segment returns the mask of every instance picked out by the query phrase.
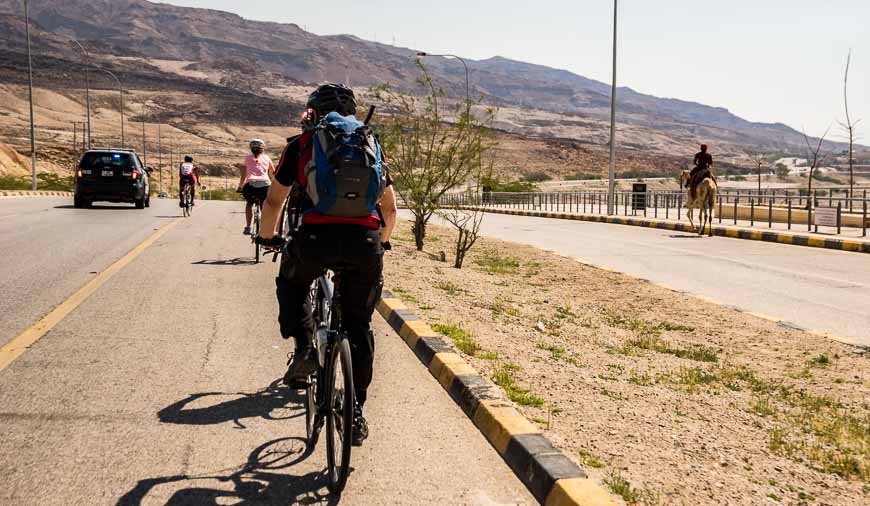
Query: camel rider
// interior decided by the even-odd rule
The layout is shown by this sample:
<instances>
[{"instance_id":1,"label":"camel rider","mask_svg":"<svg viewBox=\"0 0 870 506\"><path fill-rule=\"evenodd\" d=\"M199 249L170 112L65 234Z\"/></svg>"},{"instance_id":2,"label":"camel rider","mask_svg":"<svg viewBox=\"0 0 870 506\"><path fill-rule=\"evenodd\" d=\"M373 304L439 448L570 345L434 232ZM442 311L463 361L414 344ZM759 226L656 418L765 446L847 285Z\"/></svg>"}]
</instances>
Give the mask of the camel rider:
<instances>
[{"instance_id":1,"label":"camel rider","mask_svg":"<svg viewBox=\"0 0 870 506\"><path fill-rule=\"evenodd\" d=\"M711 177L715 183L716 179L712 171L713 158L708 152L708 148L707 144L701 144L700 151L695 156L693 162L695 166L690 172L686 187L690 189L690 197L695 198L696 187L705 177Z\"/></svg>"}]
</instances>

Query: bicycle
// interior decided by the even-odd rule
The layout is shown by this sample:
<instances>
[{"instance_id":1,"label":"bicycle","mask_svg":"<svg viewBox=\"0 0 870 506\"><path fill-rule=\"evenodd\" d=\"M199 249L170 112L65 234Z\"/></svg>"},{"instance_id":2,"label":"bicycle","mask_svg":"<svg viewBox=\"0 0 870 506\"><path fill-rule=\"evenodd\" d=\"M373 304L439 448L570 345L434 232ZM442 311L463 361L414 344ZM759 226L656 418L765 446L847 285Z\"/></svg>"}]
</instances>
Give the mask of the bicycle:
<instances>
[{"instance_id":1,"label":"bicycle","mask_svg":"<svg viewBox=\"0 0 870 506\"><path fill-rule=\"evenodd\" d=\"M183 216L187 217L191 216L193 207L192 200L191 187L189 183L185 183L182 190L182 206Z\"/></svg>"},{"instance_id":2,"label":"bicycle","mask_svg":"<svg viewBox=\"0 0 870 506\"><path fill-rule=\"evenodd\" d=\"M261 246L257 243L256 238L259 234L261 214L261 203L258 199L254 199L252 208L251 237L255 252L254 259L257 264L260 260Z\"/></svg>"},{"instance_id":3,"label":"bicycle","mask_svg":"<svg viewBox=\"0 0 870 506\"><path fill-rule=\"evenodd\" d=\"M327 432L327 473L329 477L329 489L339 495L344 488L349 474L355 400L352 363L349 340L342 326L338 278L327 271L312 283L311 294L314 319L317 326L313 344L317 352L318 368L305 382L306 435L309 452L315 448L325 419Z\"/></svg>"},{"instance_id":4,"label":"bicycle","mask_svg":"<svg viewBox=\"0 0 870 506\"><path fill-rule=\"evenodd\" d=\"M311 343L317 352L318 368L304 381L305 397L306 443L310 453L315 448L325 421L327 430L327 473L329 477L329 489L337 495L344 489L349 473L355 399L352 362L349 341L342 325L340 297L340 275L326 271L312 282L309 294L316 330ZM290 196L283 207L278 234L290 236L300 226L301 216L293 206L289 205ZM289 257L288 242L280 250L282 261L294 261Z\"/></svg>"},{"instance_id":5,"label":"bicycle","mask_svg":"<svg viewBox=\"0 0 870 506\"><path fill-rule=\"evenodd\" d=\"M255 263L259 263L262 247L256 240L259 234L261 217L262 201L255 197L250 197L245 194L242 188L237 189L237 193L242 194L246 199L250 198L252 201L252 218L250 230L250 237L254 247L254 257Z\"/></svg>"}]
</instances>

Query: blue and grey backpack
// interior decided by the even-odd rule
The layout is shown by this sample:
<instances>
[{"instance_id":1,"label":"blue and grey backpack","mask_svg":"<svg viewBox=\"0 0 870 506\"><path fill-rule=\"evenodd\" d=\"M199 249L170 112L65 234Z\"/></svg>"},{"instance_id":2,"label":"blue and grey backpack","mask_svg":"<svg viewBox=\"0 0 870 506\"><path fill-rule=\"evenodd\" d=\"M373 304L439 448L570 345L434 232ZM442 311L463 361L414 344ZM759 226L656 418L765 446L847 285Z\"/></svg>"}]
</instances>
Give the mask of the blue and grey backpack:
<instances>
[{"instance_id":1,"label":"blue and grey backpack","mask_svg":"<svg viewBox=\"0 0 870 506\"><path fill-rule=\"evenodd\" d=\"M386 186L381 147L368 126L352 115L343 116L336 112L330 112L316 126L313 133L313 156L305 169L307 193L314 206L313 211L327 216L346 217L366 217L377 213L376 207L384 193Z\"/></svg>"}]
</instances>

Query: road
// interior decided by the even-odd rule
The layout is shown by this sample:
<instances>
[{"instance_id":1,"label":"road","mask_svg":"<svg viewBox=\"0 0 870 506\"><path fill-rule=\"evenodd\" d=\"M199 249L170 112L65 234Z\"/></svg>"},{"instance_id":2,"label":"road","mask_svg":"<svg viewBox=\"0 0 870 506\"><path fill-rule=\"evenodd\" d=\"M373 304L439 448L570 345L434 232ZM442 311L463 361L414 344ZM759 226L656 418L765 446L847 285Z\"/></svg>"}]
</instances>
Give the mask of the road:
<instances>
[{"instance_id":1,"label":"road","mask_svg":"<svg viewBox=\"0 0 870 506\"><path fill-rule=\"evenodd\" d=\"M274 291L275 264L251 264L251 245L241 235L243 215L238 203L202 202L191 219L182 219L115 275L0 374L0 504L30 505L273 504L336 504L325 489L325 440L309 455L304 454L304 415L297 393L278 387L289 345L278 337ZM372 434L364 446L353 450L351 474L341 504L534 504L533 499L496 453L401 340L376 316L376 375L366 409ZM85 210L68 208L69 199L0 199L0 283L0 328L8 341L161 226L177 221L175 202L157 201L144 212L125 207Z\"/></svg>"},{"instance_id":2,"label":"road","mask_svg":"<svg viewBox=\"0 0 870 506\"><path fill-rule=\"evenodd\" d=\"M692 234L638 227L542 218L487 214L481 229L482 235L531 245L659 283L694 294L708 297L744 310L762 313L807 329L823 331L848 338L870 347L870 255L720 237L700 238Z\"/></svg>"}]
</instances>

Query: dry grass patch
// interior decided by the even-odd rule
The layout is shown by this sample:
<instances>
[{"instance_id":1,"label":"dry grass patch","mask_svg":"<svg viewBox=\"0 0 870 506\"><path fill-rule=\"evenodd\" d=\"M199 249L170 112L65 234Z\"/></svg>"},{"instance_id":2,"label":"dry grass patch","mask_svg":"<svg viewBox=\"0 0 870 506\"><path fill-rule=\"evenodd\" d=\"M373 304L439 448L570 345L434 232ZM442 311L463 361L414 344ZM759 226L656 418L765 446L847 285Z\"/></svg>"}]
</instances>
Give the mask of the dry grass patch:
<instances>
[{"instance_id":1,"label":"dry grass patch","mask_svg":"<svg viewBox=\"0 0 870 506\"><path fill-rule=\"evenodd\" d=\"M863 506L870 492L868 475L870 419L867 355L841 344L711 304L616 273L601 271L531 247L482 238L478 249L471 251L465 270L451 269L427 252L415 252L412 243L400 244L386 259L386 285L404 287L427 312L421 313L432 325L462 322L461 329L471 339L453 338L454 343L471 343L478 348L465 353L470 364L497 383L525 416L545 427L553 443L594 471L593 460L619 473L606 479L634 503L754 505L771 502L770 493L786 504L816 503ZM435 248L449 251L454 238L444 229L432 225L429 232L441 239Z\"/></svg>"}]
</instances>

